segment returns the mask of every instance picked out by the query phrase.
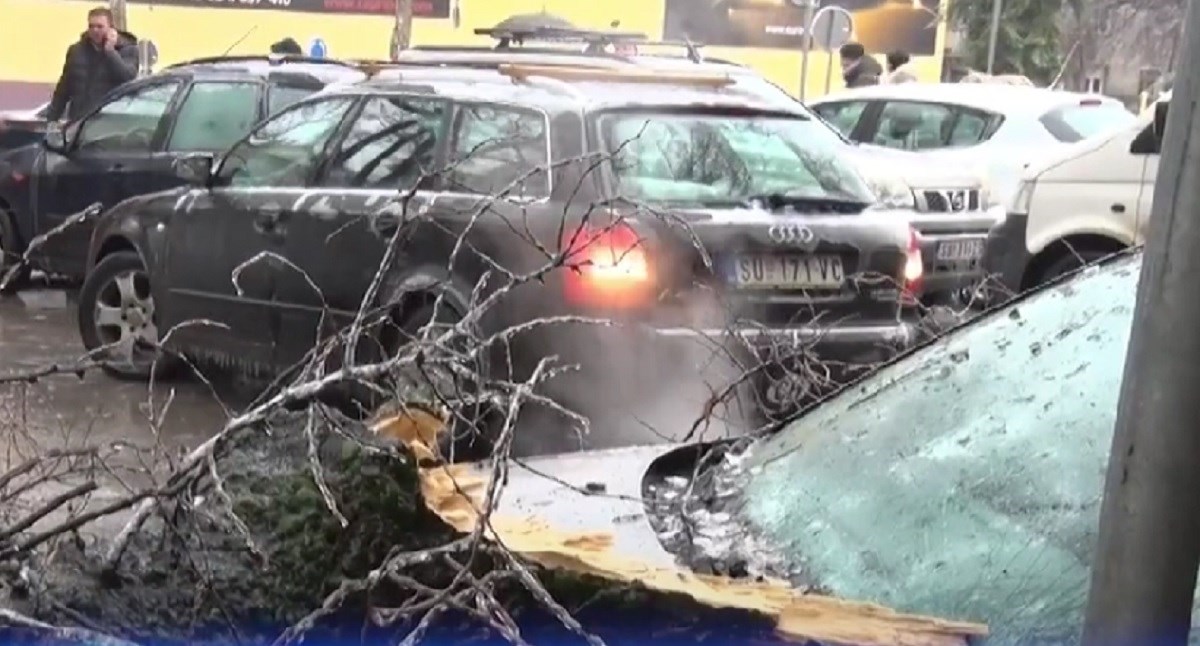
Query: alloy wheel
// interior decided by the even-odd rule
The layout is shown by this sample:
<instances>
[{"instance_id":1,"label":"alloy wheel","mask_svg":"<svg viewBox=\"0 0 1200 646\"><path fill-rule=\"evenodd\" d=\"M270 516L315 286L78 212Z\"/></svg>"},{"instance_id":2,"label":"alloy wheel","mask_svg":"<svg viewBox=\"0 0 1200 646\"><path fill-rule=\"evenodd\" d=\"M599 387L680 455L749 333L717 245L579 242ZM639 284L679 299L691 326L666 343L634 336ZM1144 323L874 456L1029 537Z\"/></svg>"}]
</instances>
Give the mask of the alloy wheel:
<instances>
[{"instance_id":1,"label":"alloy wheel","mask_svg":"<svg viewBox=\"0 0 1200 646\"><path fill-rule=\"evenodd\" d=\"M98 290L93 307L93 318L96 335L106 350L106 359L111 363L134 367L153 364L159 339L155 318L155 309L148 276L142 270L126 270L116 274Z\"/></svg>"}]
</instances>

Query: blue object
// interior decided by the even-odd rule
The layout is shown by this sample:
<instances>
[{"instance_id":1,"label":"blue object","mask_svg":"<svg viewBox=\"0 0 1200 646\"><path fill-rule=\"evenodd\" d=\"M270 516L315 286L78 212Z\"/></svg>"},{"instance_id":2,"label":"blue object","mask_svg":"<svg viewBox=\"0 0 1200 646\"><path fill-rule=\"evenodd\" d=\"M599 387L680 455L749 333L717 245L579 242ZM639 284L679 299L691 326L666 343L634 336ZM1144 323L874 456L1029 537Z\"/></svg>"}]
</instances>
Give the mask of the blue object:
<instances>
[{"instance_id":1,"label":"blue object","mask_svg":"<svg viewBox=\"0 0 1200 646\"><path fill-rule=\"evenodd\" d=\"M328 50L326 42L321 37L313 37L309 43L309 57L321 59L328 57Z\"/></svg>"}]
</instances>

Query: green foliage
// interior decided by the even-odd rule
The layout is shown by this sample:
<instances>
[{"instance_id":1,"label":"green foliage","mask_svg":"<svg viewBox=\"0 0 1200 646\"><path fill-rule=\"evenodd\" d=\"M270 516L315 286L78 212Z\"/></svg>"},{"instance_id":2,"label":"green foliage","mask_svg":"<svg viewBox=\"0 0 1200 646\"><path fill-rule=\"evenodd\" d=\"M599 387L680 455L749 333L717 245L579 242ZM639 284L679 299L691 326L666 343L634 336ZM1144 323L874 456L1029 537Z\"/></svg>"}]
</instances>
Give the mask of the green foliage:
<instances>
[{"instance_id":1,"label":"green foliage","mask_svg":"<svg viewBox=\"0 0 1200 646\"><path fill-rule=\"evenodd\" d=\"M1061 64L1059 17L1064 5L1063 0L1003 0L993 74L1023 74L1037 84L1044 85L1053 80ZM993 0L954 0L951 4L951 22L966 29L965 47L968 65L977 70L986 71L993 4Z\"/></svg>"},{"instance_id":2,"label":"green foliage","mask_svg":"<svg viewBox=\"0 0 1200 646\"><path fill-rule=\"evenodd\" d=\"M411 460L392 455L370 454L349 443L342 446L340 463L324 465L340 512L350 522L344 529L329 510L308 468L271 478L255 477L241 478L235 497L235 511L246 520L252 533L260 538L268 560L257 576L244 579L246 598L262 600L260 608L274 614L274 620L294 621L314 607L346 578L359 578L383 561L389 550L395 548L403 550L435 546L449 540L450 532L424 508L419 496L416 470Z\"/></svg>"}]
</instances>

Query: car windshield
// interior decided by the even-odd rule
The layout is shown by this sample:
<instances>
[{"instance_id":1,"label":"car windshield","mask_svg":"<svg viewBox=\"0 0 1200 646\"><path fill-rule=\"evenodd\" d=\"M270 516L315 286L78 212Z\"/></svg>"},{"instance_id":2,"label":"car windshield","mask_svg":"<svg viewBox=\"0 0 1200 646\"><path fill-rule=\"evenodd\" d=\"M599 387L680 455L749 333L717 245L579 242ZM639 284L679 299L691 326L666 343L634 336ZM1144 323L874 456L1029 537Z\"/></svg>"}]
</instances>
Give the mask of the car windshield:
<instances>
[{"instance_id":1,"label":"car windshield","mask_svg":"<svg viewBox=\"0 0 1200 646\"><path fill-rule=\"evenodd\" d=\"M1136 116L1118 103L1095 100L1087 100L1078 104L1057 108L1048 112L1040 118L1042 123L1055 138L1066 143L1073 143L1106 132L1125 127L1137 120Z\"/></svg>"},{"instance_id":2,"label":"car windshield","mask_svg":"<svg viewBox=\"0 0 1200 646\"><path fill-rule=\"evenodd\" d=\"M875 201L866 183L843 156L846 146L822 123L802 116L687 112L657 113L622 111L603 114L598 121L620 196L637 201L712 205L745 203L750 197L777 194L800 198L832 199L868 203Z\"/></svg>"},{"instance_id":3,"label":"car windshield","mask_svg":"<svg viewBox=\"0 0 1200 646\"><path fill-rule=\"evenodd\" d=\"M1113 431L1141 261L1139 252L1085 270L1071 279L993 312L871 375L752 448L744 461L747 477L740 512L752 530L802 577L838 596L868 600L909 612L988 623L992 634L989 644L1074 638L1083 617L1106 464Z\"/></svg>"}]
</instances>

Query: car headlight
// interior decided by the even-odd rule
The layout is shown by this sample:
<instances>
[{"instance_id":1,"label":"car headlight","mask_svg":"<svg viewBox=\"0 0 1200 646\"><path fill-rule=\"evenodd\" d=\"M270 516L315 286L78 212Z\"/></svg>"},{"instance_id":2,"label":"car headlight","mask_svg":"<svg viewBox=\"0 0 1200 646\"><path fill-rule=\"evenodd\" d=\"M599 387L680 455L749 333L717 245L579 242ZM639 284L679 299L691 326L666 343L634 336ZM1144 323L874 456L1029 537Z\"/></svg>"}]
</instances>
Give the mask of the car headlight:
<instances>
[{"instance_id":1,"label":"car headlight","mask_svg":"<svg viewBox=\"0 0 1200 646\"><path fill-rule=\"evenodd\" d=\"M1029 214L1033 193L1036 185L1036 181L1032 179L1021 180L1010 204L1007 212L1023 214Z\"/></svg>"},{"instance_id":2,"label":"car headlight","mask_svg":"<svg viewBox=\"0 0 1200 646\"><path fill-rule=\"evenodd\" d=\"M897 176L886 174L872 174L868 181L878 199L878 203L886 208L899 209L916 209L915 195L911 187Z\"/></svg>"}]
</instances>

